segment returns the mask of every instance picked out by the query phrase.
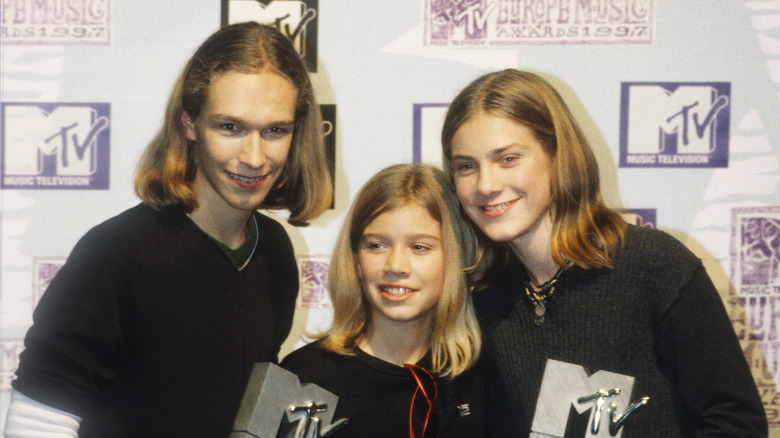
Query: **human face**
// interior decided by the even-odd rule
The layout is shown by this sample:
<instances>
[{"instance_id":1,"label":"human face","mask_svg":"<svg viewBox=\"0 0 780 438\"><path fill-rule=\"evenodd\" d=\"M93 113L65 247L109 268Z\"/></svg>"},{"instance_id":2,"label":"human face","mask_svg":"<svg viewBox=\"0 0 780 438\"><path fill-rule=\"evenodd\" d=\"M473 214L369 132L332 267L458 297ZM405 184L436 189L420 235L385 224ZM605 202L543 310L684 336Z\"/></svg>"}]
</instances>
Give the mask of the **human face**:
<instances>
[{"instance_id":1,"label":"human face","mask_svg":"<svg viewBox=\"0 0 780 438\"><path fill-rule=\"evenodd\" d=\"M365 228L359 243L357 262L362 288L371 308L371 320L374 328L409 323L422 325L424 329L429 329L434 309L443 291L445 255L442 246L441 225L418 203L410 203L403 206L380 214Z\"/></svg>"},{"instance_id":2,"label":"human face","mask_svg":"<svg viewBox=\"0 0 780 438\"><path fill-rule=\"evenodd\" d=\"M297 95L297 90L291 81L271 71L249 74L230 71L221 74L212 79L207 94L207 98L200 115L195 122L186 112L181 116L187 139L196 142L198 165L192 188L199 203L199 209L219 216L234 213L244 216L249 214L260 206L285 168L293 136Z\"/></svg>"},{"instance_id":3,"label":"human face","mask_svg":"<svg viewBox=\"0 0 780 438\"><path fill-rule=\"evenodd\" d=\"M521 251L532 242L542 238L549 242L551 225L550 207L551 195L552 160L545 152L531 129L508 118L493 116L480 111L464 122L456 131L452 140L452 167L457 195L468 216L492 241L509 242L516 251Z\"/></svg>"}]
</instances>

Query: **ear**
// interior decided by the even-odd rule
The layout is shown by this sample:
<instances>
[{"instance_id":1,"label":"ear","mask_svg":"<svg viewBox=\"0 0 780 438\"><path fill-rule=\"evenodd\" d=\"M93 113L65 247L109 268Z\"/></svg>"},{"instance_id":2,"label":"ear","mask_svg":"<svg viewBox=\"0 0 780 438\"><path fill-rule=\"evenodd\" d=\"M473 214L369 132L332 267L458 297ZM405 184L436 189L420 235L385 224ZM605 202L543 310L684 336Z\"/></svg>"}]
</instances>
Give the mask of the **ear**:
<instances>
[{"instance_id":1,"label":"ear","mask_svg":"<svg viewBox=\"0 0 780 438\"><path fill-rule=\"evenodd\" d=\"M193 119L186 111L182 110L180 119L186 138L191 141L195 141L197 138L195 127L195 123Z\"/></svg>"}]
</instances>

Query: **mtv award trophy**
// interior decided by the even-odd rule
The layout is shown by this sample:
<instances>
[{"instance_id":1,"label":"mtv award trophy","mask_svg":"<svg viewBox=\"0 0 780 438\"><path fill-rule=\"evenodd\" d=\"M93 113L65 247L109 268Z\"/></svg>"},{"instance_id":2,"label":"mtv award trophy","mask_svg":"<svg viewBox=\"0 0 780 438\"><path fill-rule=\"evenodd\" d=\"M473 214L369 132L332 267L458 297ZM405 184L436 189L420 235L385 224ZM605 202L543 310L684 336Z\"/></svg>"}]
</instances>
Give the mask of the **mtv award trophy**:
<instances>
[{"instance_id":1,"label":"mtv award trophy","mask_svg":"<svg viewBox=\"0 0 780 438\"><path fill-rule=\"evenodd\" d=\"M325 438L333 436L334 432L348 423L347 418L332 422L338 399L337 396L311 383L301 385L298 376L271 363L258 363L254 365L230 438Z\"/></svg>"}]
</instances>

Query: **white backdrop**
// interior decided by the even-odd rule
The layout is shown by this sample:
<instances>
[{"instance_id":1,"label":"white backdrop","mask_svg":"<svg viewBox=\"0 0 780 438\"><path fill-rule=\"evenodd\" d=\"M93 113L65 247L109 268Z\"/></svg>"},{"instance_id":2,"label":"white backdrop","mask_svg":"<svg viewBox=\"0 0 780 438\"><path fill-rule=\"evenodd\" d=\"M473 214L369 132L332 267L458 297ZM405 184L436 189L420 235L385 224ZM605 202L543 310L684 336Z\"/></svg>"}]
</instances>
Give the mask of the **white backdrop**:
<instances>
[{"instance_id":1,"label":"white backdrop","mask_svg":"<svg viewBox=\"0 0 780 438\"><path fill-rule=\"evenodd\" d=\"M760 389L775 436L780 436L780 245L780 1L712 0L449 0L397 0L390 2L342 0L165 0L43 0L39 2L4 0L2 12L2 75L0 233L0 412L3 420L19 351L38 298L79 237L94 225L139 202L132 192L132 176L138 157L161 123L165 102L178 73L198 45L224 22L255 18L274 21L293 38L316 71L313 75L319 102L335 108L329 139L335 144L336 206L307 228L286 227L292 237L301 269L302 288L293 333L283 347L283 354L300 345L303 332L325 329L331 316L323 281L332 246L352 196L369 177L390 163L439 160L438 131L446 105L462 87L481 74L508 66L538 72L557 86L582 123L599 158L605 195L610 206L625 209L628 220L669 231L701 257L726 303ZM91 129L71 128L78 121Z\"/></svg>"}]
</instances>

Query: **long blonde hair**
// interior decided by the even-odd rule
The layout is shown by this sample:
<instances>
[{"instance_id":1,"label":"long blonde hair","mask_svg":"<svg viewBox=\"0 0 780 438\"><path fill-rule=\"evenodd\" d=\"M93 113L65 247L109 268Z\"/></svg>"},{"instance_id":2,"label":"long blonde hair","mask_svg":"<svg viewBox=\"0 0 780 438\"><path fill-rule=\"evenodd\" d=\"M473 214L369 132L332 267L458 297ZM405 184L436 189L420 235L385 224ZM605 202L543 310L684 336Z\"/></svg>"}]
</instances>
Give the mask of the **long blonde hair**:
<instances>
[{"instance_id":1,"label":"long blonde hair","mask_svg":"<svg viewBox=\"0 0 780 438\"><path fill-rule=\"evenodd\" d=\"M445 254L445 273L443 293L435 309L431 347L433 371L443 376L455 377L476 363L481 347L480 333L463 269L472 263L476 243L474 234L459 212L459 205L452 186L443 172L431 166L422 164L400 164L382 170L368 181L357 195L337 240L328 275L328 288L334 309L333 323L322 343L327 349L343 354L351 354L358 340L365 334L370 323L370 306L363 293L357 270L356 257L359 242L366 227L382 213L416 202L424 208L441 224L443 249Z\"/></svg>"},{"instance_id":2,"label":"long blonde hair","mask_svg":"<svg viewBox=\"0 0 780 438\"><path fill-rule=\"evenodd\" d=\"M144 202L156 208L170 208L188 212L195 210L199 204L190 187L197 169L195 142L187 141L181 121L181 112L185 111L196 121L207 99L207 93L211 80L218 75L228 71L247 73L271 71L291 81L298 91L293 139L286 168L260 208L278 209L287 208L291 212L289 221L294 224L303 223L316 217L330 207L332 196L331 178L325 153L320 110L315 100L311 82L306 67L289 40L273 27L252 22L228 25L216 32L204 42L189 61L177 81L168 102L163 126L145 150L136 172L135 191Z\"/></svg>"}]
</instances>

